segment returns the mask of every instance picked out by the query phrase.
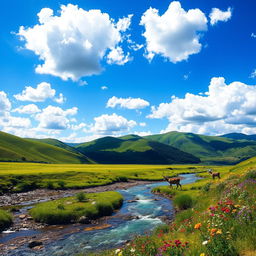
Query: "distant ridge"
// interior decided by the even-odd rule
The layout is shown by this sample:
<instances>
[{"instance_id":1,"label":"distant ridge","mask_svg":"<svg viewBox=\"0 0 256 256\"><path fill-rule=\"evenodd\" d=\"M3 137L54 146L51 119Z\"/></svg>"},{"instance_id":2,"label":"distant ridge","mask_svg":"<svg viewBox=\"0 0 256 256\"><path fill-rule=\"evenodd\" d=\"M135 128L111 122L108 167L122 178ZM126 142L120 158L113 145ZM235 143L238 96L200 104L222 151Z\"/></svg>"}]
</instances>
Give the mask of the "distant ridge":
<instances>
[{"instance_id":1,"label":"distant ridge","mask_svg":"<svg viewBox=\"0 0 256 256\"><path fill-rule=\"evenodd\" d=\"M80 152L85 154L92 159L98 163L107 164L111 164L115 163L120 164L154 164L195 163L199 163L200 159L188 153L182 151L178 149L158 142L148 140L139 136L135 135L128 135L117 138L113 137L106 137L102 138L89 142L80 144L76 147Z\"/></svg>"},{"instance_id":2,"label":"distant ridge","mask_svg":"<svg viewBox=\"0 0 256 256\"><path fill-rule=\"evenodd\" d=\"M202 162L208 164L234 164L251 157L256 156L256 142L251 140L251 141L240 140L241 137L239 136L239 140L231 138L227 138L226 136L209 136L190 133L185 133L173 131L163 134L154 135L146 136L145 138L163 143L177 148L181 150L189 153L201 159Z\"/></svg>"},{"instance_id":3,"label":"distant ridge","mask_svg":"<svg viewBox=\"0 0 256 256\"><path fill-rule=\"evenodd\" d=\"M238 140L251 140L256 141L256 135L248 135L241 133L231 133L223 135L219 136L222 137Z\"/></svg>"}]
</instances>

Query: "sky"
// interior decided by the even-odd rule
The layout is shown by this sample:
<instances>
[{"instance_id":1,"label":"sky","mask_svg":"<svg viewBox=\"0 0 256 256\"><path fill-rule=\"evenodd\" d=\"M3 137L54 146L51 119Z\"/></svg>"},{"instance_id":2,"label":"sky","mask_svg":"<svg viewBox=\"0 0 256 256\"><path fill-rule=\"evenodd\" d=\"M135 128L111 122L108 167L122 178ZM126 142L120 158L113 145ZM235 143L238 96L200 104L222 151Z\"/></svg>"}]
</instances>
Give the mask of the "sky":
<instances>
[{"instance_id":1,"label":"sky","mask_svg":"<svg viewBox=\"0 0 256 256\"><path fill-rule=\"evenodd\" d=\"M22 137L55 138L67 142L83 142L106 136L120 136L126 134L150 135L172 131L189 132L210 135L217 135L234 132L241 132L247 134L256 134L256 4L255 0L182 0L178 1L156 0L123 1L91 0L10 0L1 2L0 17L1 32L0 37L0 130Z\"/></svg>"}]
</instances>

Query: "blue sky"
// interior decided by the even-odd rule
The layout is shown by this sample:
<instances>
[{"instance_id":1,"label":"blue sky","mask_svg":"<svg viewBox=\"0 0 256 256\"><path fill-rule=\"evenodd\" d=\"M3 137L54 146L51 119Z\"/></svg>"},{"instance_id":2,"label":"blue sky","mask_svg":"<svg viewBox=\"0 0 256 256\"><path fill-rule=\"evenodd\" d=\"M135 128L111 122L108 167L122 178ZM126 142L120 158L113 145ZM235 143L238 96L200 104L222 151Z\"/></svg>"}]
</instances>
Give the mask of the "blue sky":
<instances>
[{"instance_id":1,"label":"blue sky","mask_svg":"<svg viewBox=\"0 0 256 256\"><path fill-rule=\"evenodd\" d=\"M1 56L0 63L1 76L0 99L0 126L1 130L23 137L52 137L71 142L80 142L108 135L115 136L131 133L142 135L166 132L174 130L214 135L232 132L256 133L256 73L255 54L256 38L255 1L225 0L193 0L167 1L145 0L124 2L100 0L60 1L50 0L11 0L2 4L0 19L1 26L0 49Z\"/></svg>"}]
</instances>

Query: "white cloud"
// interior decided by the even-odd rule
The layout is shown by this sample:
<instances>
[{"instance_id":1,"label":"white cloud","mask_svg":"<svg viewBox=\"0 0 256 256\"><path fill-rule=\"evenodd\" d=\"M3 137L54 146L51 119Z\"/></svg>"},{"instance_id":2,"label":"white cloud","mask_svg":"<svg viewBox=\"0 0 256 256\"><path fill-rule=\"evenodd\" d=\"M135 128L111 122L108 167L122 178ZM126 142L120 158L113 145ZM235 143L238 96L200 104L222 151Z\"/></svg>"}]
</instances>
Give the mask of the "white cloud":
<instances>
[{"instance_id":1,"label":"white cloud","mask_svg":"<svg viewBox=\"0 0 256 256\"><path fill-rule=\"evenodd\" d=\"M66 100L66 99L61 92L58 97L59 98L54 98L54 101L60 104L63 104Z\"/></svg>"},{"instance_id":2,"label":"white cloud","mask_svg":"<svg viewBox=\"0 0 256 256\"><path fill-rule=\"evenodd\" d=\"M251 73L250 78L256 78L256 69Z\"/></svg>"},{"instance_id":3,"label":"white cloud","mask_svg":"<svg viewBox=\"0 0 256 256\"><path fill-rule=\"evenodd\" d=\"M146 51L147 49L146 57L151 61L156 54L159 54L174 63L187 60L189 56L200 52L202 46L199 41L200 37L199 31L207 31L207 19L204 13L198 9L191 9L186 12L181 6L180 2L176 1L171 2L167 10L163 15L159 15L159 10L150 7L143 15L139 23L145 27L145 31L143 34L146 40Z\"/></svg>"},{"instance_id":4,"label":"white cloud","mask_svg":"<svg viewBox=\"0 0 256 256\"><path fill-rule=\"evenodd\" d=\"M251 33L251 37L254 38L256 38L256 34L255 33Z\"/></svg>"},{"instance_id":5,"label":"white cloud","mask_svg":"<svg viewBox=\"0 0 256 256\"><path fill-rule=\"evenodd\" d=\"M119 105L120 105L121 108L134 109L141 109L146 107L150 105L151 104L147 101L143 99L139 98L130 98L132 97L126 98L118 98L114 96L113 97L109 99L107 103L107 107L114 108Z\"/></svg>"},{"instance_id":6,"label":"white cloud","mask_svg":"<svg viewBox=\"0 0 256 256\"><path fill-rule=\"evenodd\" d=\"M144 122L142 122L138 124L142 127L145 127L146 125L146 123Z\"/></svg>"},{"instance_id":7,"label":"white cloud","mask_svg":"<svg viewBox=\"0 0 256 256\"><path fill-rule=\"evenodd\" d=\"M120 47L116 47L111 50L107 56L107 62L108 64L112 64L123 65L131 60L132 60L129 53L126 54L128 55L124 55L123 49Z\"/></svg>"},{"instance_id":8,"label":"white cloud","mask_svg":"<svg viewBox=\"0 0 256 256\"><path fill-rule=\"evenodd\" d=\"M49 74L60 77L64 80L71 79L75 81L84 76L88 76L98 74L102 71L101 62L110 49L112 53L109 57L110 63L123 64L128 61L128 55L124 55L123 51L120 45L124 39L124 34L130 25L132 15L119 20L117 23L106 13L102 13L101 10L91 10L87 11L72 4L62 5L58 16L53 14L52 10L48 8L43 8L38 15L39 19L39 24L28 28L20 27L18 35L24 40L26 49L33 51L44 63L36 67L36 72L42 74Z\"/></svg>"},{"instance_id":9,"label":"white cloud","mask_svg":"<svg viewBox=\"0 0 256 256\"><path fill-rule=\"evenodd\" d=\"M37 106L38 105L32 104L28 104L30 105L21 106L13 110L12 112L17 112L21 114L33 114L37 113L41 111Z\"/></svg>"},{"instance_id":10,"label":"white cloud","mask_svg":"<svg viewBox=\"0 0 256 256\"><path fill-rule=\"evenodd\" d=\"M2 116L6 116L6 115L11 109L11 103L7 96L7 95L4 91L0 91L0 117Z\"/></svg>"},{"instance_id":11,"label":"white cloud","mask_svg":"<svg viewBox=\"0 0 256 256\"><path fill-rule=\"evenodd\" d=\"M211 81L208 92L198 95L187 93L184 98L173 97L171 103L162 103L157 107L152 107L152 112L147 118L167 118L169 121L169 125L164 131L174 130L192 132L214 134L221 132L224 133L225 130L230 132L235 131L244 131L246 128L255 129L256 125L256 86L247 85L240 82L234 82L226 85L224 77L214 77Z\"/></svg>"},{"instance_id":12,"label":"white cloud","mask_svg":"<svg viewBox=\"0 0 256 256\"><path fill-rule=\"evenodd\" d=\"M30 86L25 87L21 94L14 95L15 98L20 101L42 102L49 98L53 98L54 97L56 92L55 90L51 88L51 84L45 82L41 82L43 83L38 84L36 88L34 88Z\"/></svg>"},{"instance_id":13,"label":"white cloud","mask_svg":"<svg viewBox=\"0 0 256 256\"><path fill-rule=\"evenodd\" d=\"M134 134L135 134L142 137L150 135L152 135L151 131L147 131L143 132L134 132Z\"/></svg>"},{"instance_id":14,"label":"white cloud","mask_svg":"<svg viewBox=\"0 0 256 256\"><path fill-rule=\"evenodd\" d=\"M212 10L209 16L210 18L210 24L213 25L214 25L220 21L225 22L226 22L230 19L232 15L232 11L230 7L226 10L228 11L223 11L217 8L212 8Z\"/></svg>"},{"instance_id":15,"label":"white cloud","mask_svg":"<svg viewBox=\"0 0 256 256\"><path fill-rule=\"evenodd\" d=\"M102 91L103 90L107 90L109 88L106 86L101 86Z\"/></svg>"},{"instance_id":16,"label":"white cloud","mask_svg":"<svg viewBox=\"0 0 256 256\"><path fill-rule=\"evenodd\" d=\"M113 135L118 134L123 132L127 132L132 128L137 125L135 121L131 120L128 120L122 116L120 116L114 113L115 114L110 115L104 114L98 117L94 117L95 122L91 128L90 132L94 132L97 135Z\"/></svg>"},{"instance_id":17,"label":"white cloud","mask_svg":"<svg viewBox=\"0 0 256 256\"><path fill-rule=\"evenodd\" d=\"M78 109L75 107L65 110L59 107L55 107L51 105L43 109L41 113L37 114L35 118L39 121L39 128L49 129L58 130L63 130L69 127L70 121L67 116L72 116L77 114Z\"/></svg>"}]
</instances>

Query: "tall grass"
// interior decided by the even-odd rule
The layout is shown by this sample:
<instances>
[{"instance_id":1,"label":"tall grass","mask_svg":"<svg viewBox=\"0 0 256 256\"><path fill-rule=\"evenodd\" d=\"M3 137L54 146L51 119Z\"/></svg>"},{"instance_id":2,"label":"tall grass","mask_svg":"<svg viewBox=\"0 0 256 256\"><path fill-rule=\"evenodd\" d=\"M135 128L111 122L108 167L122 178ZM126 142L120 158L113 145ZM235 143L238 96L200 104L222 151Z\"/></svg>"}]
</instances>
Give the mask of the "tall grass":
<instances>
[{"instance_id":1,"label":"tall grass","mask_svg":"<svg viewBox=\"0 0 256 256\"><path fill-rule=\"evenodd\" d=\"M30 210L31 215L35 221L48 224L66 224L78 221L80 217L84 216L90 219L95 219L104 216L111 215L115 209L117 209L121 207L123 200L122 195L117 192L109 191L111 192L91 193L86 195L86 197L82 196L74 197L69 197L44 203L40 203Z\"/></svg>"}]
</instances>

